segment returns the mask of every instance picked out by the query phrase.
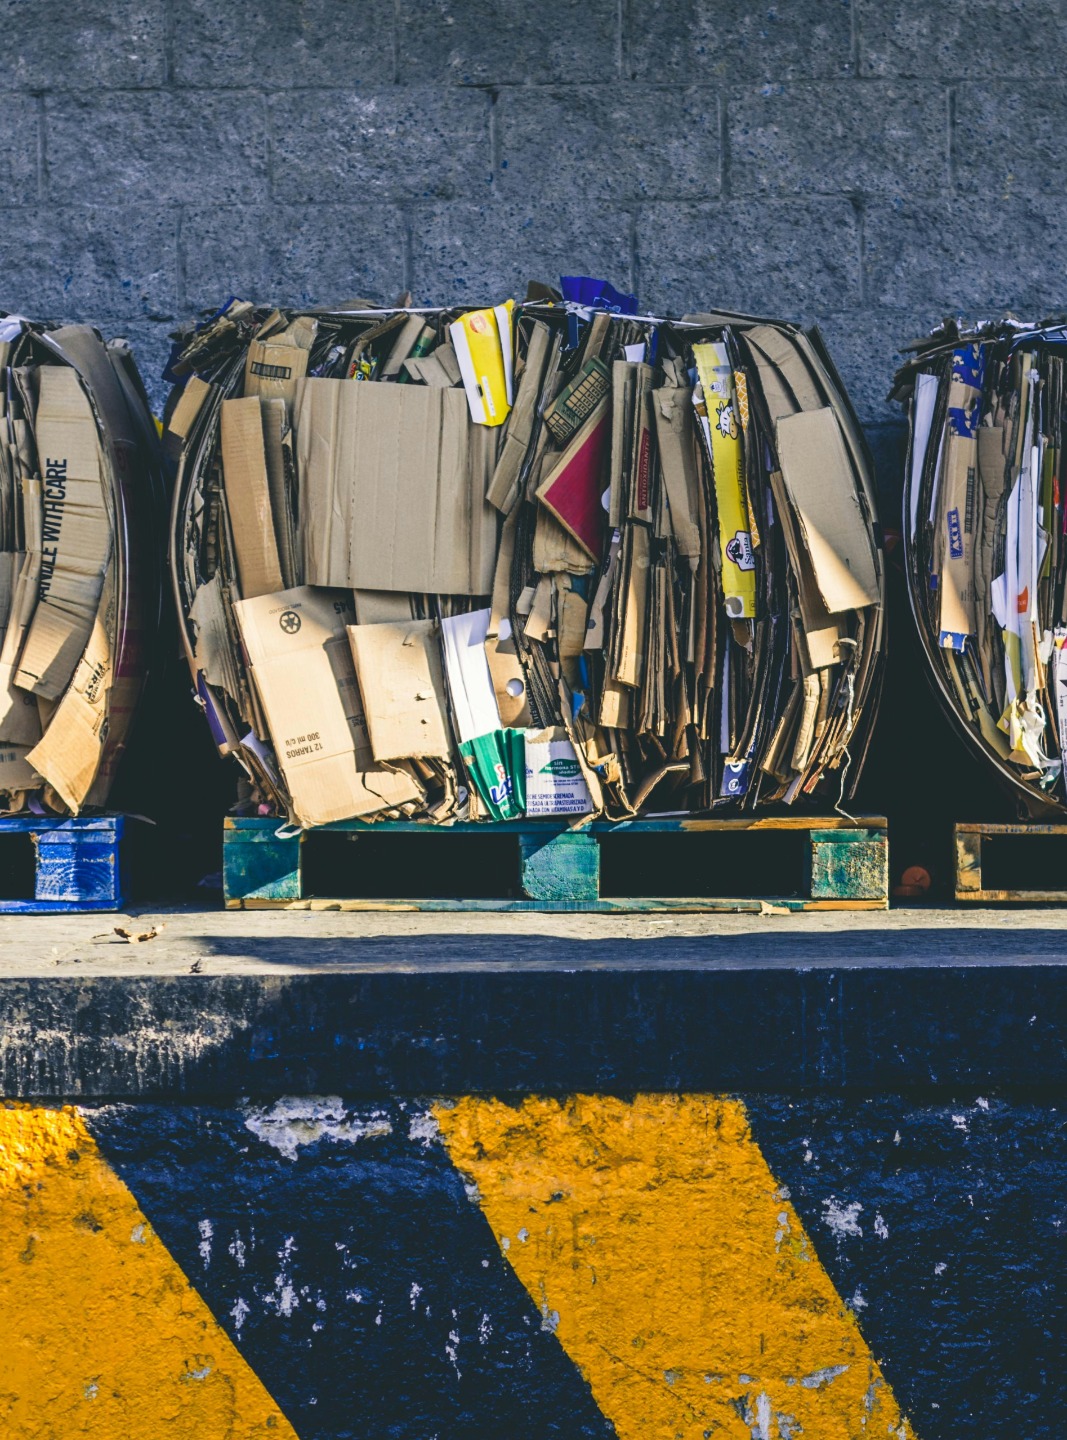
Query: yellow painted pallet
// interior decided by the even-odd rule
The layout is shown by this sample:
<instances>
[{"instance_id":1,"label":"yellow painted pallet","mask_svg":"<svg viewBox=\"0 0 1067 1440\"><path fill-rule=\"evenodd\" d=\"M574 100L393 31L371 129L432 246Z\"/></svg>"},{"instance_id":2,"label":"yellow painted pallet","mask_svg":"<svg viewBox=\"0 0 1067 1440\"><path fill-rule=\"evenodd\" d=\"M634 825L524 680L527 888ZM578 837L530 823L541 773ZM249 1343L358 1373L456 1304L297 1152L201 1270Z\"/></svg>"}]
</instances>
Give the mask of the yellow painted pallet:
<instances>
[{"instance_id":1,"label":"yellow painted pallet","mask_svg":"<svg viewBox=\"0 0 1067 1440\"><path fill-rule=\"evenodd\" d=\"M958 822L955 826L955 892L957 901L967 903L1021 903L1026 904L1067 903L1067 824L1045 823L988 824Z\"/></svg>"}]
</instances>

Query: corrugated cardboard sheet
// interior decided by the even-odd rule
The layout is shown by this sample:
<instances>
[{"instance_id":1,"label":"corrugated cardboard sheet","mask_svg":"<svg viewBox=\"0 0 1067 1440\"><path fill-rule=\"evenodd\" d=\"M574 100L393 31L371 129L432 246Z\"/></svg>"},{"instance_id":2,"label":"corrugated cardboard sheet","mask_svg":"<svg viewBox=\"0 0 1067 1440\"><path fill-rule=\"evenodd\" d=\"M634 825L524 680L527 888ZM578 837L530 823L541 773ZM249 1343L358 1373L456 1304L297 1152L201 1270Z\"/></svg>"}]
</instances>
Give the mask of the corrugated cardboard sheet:
<instances>
[{"instance_id":1,"label":"corrugated cardboard sheet","mask_svg":"<svg viewBox=\"0 0 1067 1440\"><path fill-rule=\"evenodd\" d=\"M234 603L234 609L276 753L291 796L295 819L302 825L319 825L418 800L421 790L408 773L375 767L363 716L363 709L344 627L354 619L350 596L341 592L302 587Z\"/></svg>"},{"instance_id":2,"label":"corrugated cardboard sheet","mask_svg":"<svg viewBox=\"0 0 1067 1440\"><path fill-rule=\"evenodd\" d=\"M310 584L377 590L483 595L491 592L497 513L485 500L486 470L472 463L467 400L461 391L409 385L363 384L315 378L305 381L298 399L296 426L301 501L300 514L305 580Z\"/></svg>"},{"instance_id":3,"label":"corrugated cardboard sheet","mask_svg":"<svg viewBox=\"0 0 1067 1440\"><path fill-rule=\"evenodd\" d=\"M451 752L440 642L436 621L412 620L405 623L383 623L349 626L348 634L364 704L366 724L375 761L388 761L412 757L449 759Z\"/></svg>"},{"instance_id":4,"label":"corrugated cardboard sheet","mask_svg":"<svg viewBox=\"0 0 1067 1440\"><path fill-rule=\"evenodd\" d=\"M93 411L73 368L48 365L40 370L40 395L36 425L42 472L42 557L38 604L25 641L14 683L47 699L57 699L69 682L91 632L111 546L111 526L102 475L99 433Z\"/></svg>"}]
</instances>

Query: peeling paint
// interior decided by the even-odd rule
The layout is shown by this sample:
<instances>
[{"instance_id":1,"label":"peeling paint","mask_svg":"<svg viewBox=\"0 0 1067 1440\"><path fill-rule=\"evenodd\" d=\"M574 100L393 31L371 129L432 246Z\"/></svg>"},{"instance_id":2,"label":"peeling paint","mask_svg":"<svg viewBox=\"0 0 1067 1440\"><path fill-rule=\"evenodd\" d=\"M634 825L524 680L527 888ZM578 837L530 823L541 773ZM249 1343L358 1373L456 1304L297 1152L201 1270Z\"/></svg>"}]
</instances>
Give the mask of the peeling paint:
<instances>
[{"instance_id":1,"label":"peeling paint","mask_svg":"<svg viewBox=\"0 0 1067 1440\"><path fill-rule=\"evenodd\" d=\"M849 1365L842 1364L827 1367L807 1375L801 1377L800 1382L803 1387L810 1389L817 1389L829 1384L839 1376L847 1372Z\"/></svg>"},{"instance_id":2,"label":"peeling paint","mask_svg":"<svg viewBox=\"0 0 1067 1440\"><path fill-rule=\"evenodd\" d=\"M840 1203L834 1196L823 1201L823 1222L839 1241L848 1237L861 1237L863 1232L858 1218L864 1208L860 1202Z\"/></svg>"},{"instance_id":3,"label":"peeling paint","mask_svg":"<svg viewBox=\"0 0 1067 1440\"><path fill-rule=\"evenodd\" d=\"M392 1124L382 1111L376 1109L365 1116L349 1113L340 1098L335 1096L306 1096L302 1097L284 1097L270 1107L251 1107L245 1113L245 1127L260 1140L270 1145L291 1161L295 1161L300 1148L325 1140L337 1143L353 1143L386 1136L392 1133Z\"/></svg>"},{"instance_id":4,"label":"peeling paint","mask_svg":"<svg viewBox=\"0 0 1067 1440\"><path fill-rule=\"evenodd\" d=\"M432 1111L423 1111L411 1117L408 1129L408 1139L419 1144L426 1148L440 1140L440 1129L437 1120Z\"/></svg>"}]
</instances>

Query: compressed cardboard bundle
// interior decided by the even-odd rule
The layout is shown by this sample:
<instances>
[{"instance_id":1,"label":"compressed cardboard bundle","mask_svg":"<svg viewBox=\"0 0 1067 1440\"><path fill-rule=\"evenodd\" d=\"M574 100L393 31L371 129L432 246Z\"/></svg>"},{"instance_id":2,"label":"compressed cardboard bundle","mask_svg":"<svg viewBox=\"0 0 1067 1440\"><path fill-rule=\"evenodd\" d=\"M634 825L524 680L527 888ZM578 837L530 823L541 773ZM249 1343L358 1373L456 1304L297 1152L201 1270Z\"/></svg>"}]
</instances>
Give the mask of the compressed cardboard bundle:
<instances>
[{"instance_id":1,"label":"compressed cardboard bundle","mask_svg":"<svg viewBox=\"0 0 1067 1440\"><path fill-rule=\"evenodd\" d=\"M1067 739L1067 523L1061 470L1067 412L1064 405L1067 326L1029 326L1010 319L973 328L949 320L908 349L915 353L897 374L893 396L909 407L911 433L905 487L904 524L910 601L935 685L953 721L1033 814L1067 806L1064 770Z\"/></svg>"},{"instance_id":2,"label":"compressed cardboard bundle","mask_svg":"<svg viewBox=\"0 0 1067 1440\"><path fill-rule=\"evenodd\" d=\"M157 433L129 348L123 340L105 344L96 331L84 326L52 327L5 316L0 327L0 811L67 814L105 805L144 682L160 611L162 550L157 523L163 500Z\"/></svg>"},{"instance_id":3,"label":"compressed cardboard bundle","mask_svg":"<svg viewBox=\"0 0 1067 1440\"><path fill-rule=\"evenodd\" d=\"M675 321L633 316L634 302L593 281L564 282L566 295L533 286L534 298L472 311L362 308L296 313L232 302L180 348L166 426L178 473L172 529L172 569L194 683L220 749L239 758L248 774L244 805L308 826L351 817L487 818L693 812L850 796L858 776L878 692L883 645L884 573L868 463L857 421L817 333L731 314Z\"/></svg>"}]
</instances>

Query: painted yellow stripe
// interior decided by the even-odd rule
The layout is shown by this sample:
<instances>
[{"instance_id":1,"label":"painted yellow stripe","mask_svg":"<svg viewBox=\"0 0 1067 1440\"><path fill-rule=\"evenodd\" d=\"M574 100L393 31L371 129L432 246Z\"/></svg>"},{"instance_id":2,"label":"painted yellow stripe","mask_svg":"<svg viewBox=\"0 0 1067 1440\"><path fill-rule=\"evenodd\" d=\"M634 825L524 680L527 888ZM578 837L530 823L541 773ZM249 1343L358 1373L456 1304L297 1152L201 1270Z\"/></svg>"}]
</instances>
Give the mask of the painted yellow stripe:
<instances>
[{"instance_id":1,"label":"painted yellow stripe","mask_svg":"<svg viewBox=\"0 0 1067 1440\"><path fill-rule=\"evenodd\" d=\"M3 1343L0 1349L0 1430L6 1440L72 1440L76 1437L139 1440L296 1440L294 1431L153 1231L127 1188L105 1161L76 1110L0 1105L0 1313L3 1317Z\"/></svg>"},{"instance_id":2,"label":"painted yellow stripe","mask_svg":"<svg viewBox=\"0 0 1067 1440\"><path fill-rule=\"evenodd\" d=\"M645 1095L630 1102L582 1095L565 1101L529 1099L519 1106L469 1097L435 1111L452 1159L477 1185L481 1205L507 1258L623 1440L790 1440L801 1435L812 1440L915 1440L856 1324L820 1263L793 1207L762 1158L740 1102L715 1097Z\"/></svg>"}]
</instances>

